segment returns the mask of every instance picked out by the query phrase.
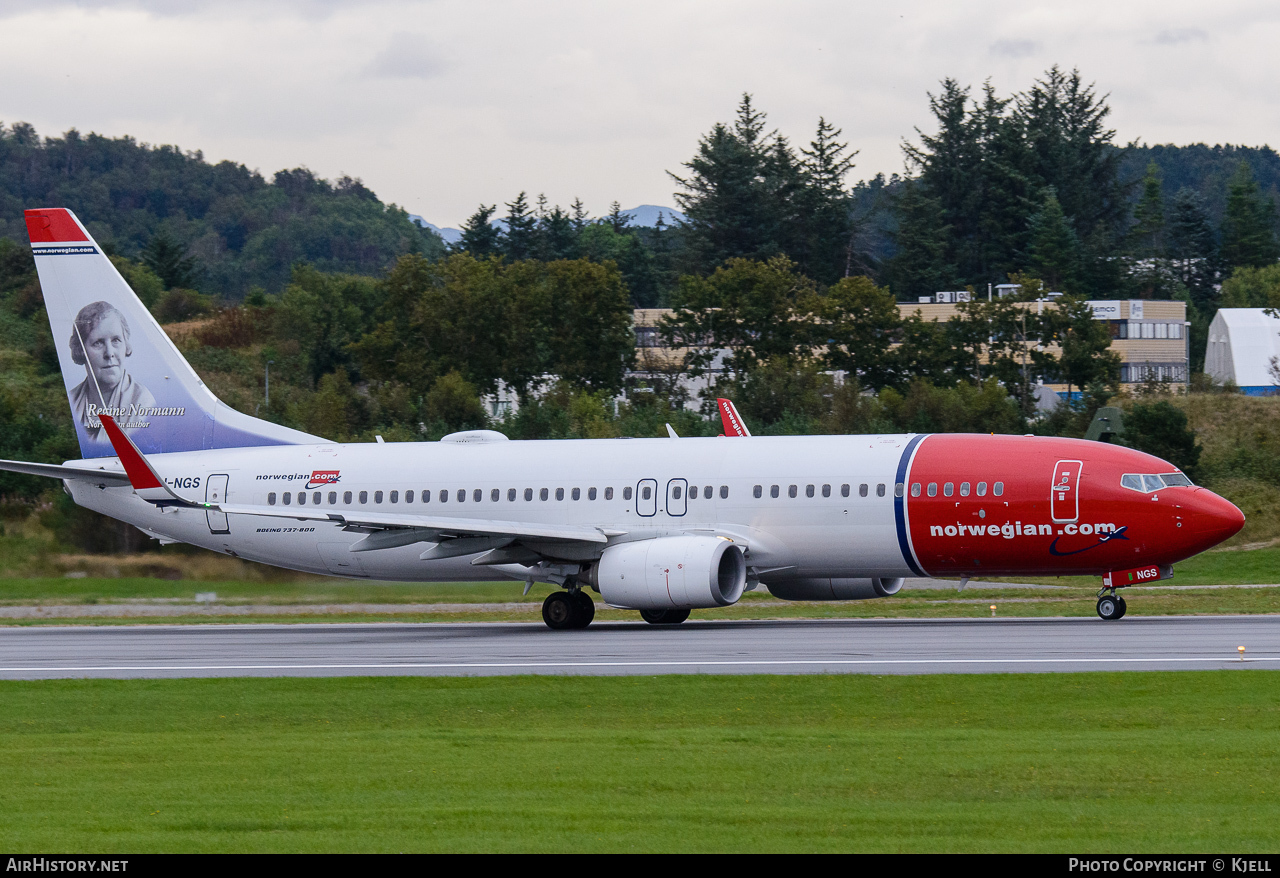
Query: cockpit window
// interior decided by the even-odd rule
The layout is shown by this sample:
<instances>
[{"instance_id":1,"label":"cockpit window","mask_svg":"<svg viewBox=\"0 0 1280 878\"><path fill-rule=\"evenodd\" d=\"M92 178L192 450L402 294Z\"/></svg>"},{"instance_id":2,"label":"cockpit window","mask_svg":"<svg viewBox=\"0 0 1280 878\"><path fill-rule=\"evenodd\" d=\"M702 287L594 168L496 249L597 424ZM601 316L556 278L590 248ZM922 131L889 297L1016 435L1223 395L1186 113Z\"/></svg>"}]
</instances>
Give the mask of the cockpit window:
<instances>
[{"instance_id":1,"label":"cockpit window","mask_svg":"<svg viewBox=\"0 0 1280 878\"><path fill-rule=\"evenodd\" d=\"M1166 487L1188 487L1193 485L1190 479L1182 473L1169 473L1165 474L1126 474L1122 476L1121 483L1122 487L1144 493L1151 493Z\"/></svg>"}]
</instances>

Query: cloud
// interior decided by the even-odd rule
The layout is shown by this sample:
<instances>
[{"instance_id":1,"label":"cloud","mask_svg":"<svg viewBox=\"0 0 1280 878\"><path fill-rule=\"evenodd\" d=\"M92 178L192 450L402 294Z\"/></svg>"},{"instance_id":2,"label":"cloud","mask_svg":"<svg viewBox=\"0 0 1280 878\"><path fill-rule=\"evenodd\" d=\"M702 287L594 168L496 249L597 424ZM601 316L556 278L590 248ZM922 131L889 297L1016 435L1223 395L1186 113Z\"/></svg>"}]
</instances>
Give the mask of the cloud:
<instances>
[{"instance_id":1,"label":"cloud","mask_svg":"<svg viewBox=\"0 0 1280 878\"><path fill-rule=\"evenodd\" d=\"M1181 29L1166 29L1159 32L1155 35L1153 42L1158 45L1175 45L1194 42L1204 42L1208 40L1208 36L1205 31L1197 28L1183 28Z\"/></svg>"},{"instance_id":2,"label":"cloud","mask_svg":"<svg viewBox=\"0 0 1280 878\"><path fill-rule=\"evenodd\" d=\"M1019 59L1029 57L1039 52L1041 46L1040 42L1029 40L1012 40L1007 39L996 41L990 45L989 50L990 54L1015 59Z\"/></svg>"},{"instance_id":3,"label":"cloud","mask_svg":"<svg viewBox=\"0 0 1280 878\"><path fill-rule=\"evenodd\" d=\"M436 55L430 40L422 34L401 33L394 36L386 47L373 60L367 69L370 74L383 77L427 79L435 78L445 72L446 66Z\"/></svg>"}]
</instances>

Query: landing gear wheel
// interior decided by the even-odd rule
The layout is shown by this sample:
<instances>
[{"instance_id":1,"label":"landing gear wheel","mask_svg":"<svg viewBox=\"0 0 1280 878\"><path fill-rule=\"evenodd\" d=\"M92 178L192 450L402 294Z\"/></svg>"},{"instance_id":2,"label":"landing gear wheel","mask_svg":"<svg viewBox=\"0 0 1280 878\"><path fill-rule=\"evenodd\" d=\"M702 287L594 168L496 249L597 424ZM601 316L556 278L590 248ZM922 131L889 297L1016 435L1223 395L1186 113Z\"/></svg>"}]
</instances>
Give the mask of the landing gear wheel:
<instances>
[{"instance_id":1,"label":"landing gear wheel","mask_svg":"<svg viewBox=\"0 0 1280 878\"><path fill-rule=\"evenodd\" d=\"M574 602L577 619L576 624L572 627L579 628L586 628L593 620L595 613L595 602L585 590L580 590L571 595Z\"/></svg>"},{"instance_id":2,"label":"landing gear wheel","mask_svg":"<svg viewBox=\"0 0 1280 878\"><path fill-rule=\"evenodd\" d=\"M1099 597L1096 605L1097 613L1102 620L1115 620L1120 618L1124 613L1124 608L1123 600L1113 595L1104 595Z\"/></svg>"},{"instance_id":3,"label":"landing gear wheel","mask_svg":"<svg viewBox=\"0 0 1280 878\"><path fill-rule=\"evenodd\" d=\"M1123 597L1116 596L1116 600L1119 606L1119 613L1115 618L1119 619L1124 617L1127 611L1127 604Z\"/></svg>"},{"instance_id":4,"label":"landing gear wheel","mask_svg":"<svg viewBox=\"0 0 1280 878\"><path fill-rule=\"evenodd\" d=\"M647 622L656 625L660 624L667 625L680 624L689 618L691 610L685 609L640 610L642 618Z\"/></svg>"},{"instance_id":5,"label":"landing gear wheel","mask_svg":"<svg viewBox=\"0 0 1280 878\"><path fill-rule=\"evenodd\" d=\"M577 627L575 624L580 614L575 602L569 593L561 591L556 591L547 596L543 603L542 614L545 624L553 630L565 630Z\"/></svg>"}]
</instances>

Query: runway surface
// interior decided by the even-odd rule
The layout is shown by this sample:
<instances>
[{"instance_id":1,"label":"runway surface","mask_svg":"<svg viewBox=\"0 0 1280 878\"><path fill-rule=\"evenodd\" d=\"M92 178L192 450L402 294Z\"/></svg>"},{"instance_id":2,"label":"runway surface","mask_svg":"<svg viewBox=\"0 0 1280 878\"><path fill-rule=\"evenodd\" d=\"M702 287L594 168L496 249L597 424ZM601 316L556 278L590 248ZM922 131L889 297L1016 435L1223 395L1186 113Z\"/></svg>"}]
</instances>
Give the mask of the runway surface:
<instances>
[{"instance_id":1,"label":"runway surface","mask_svg":"<svg viewBox=\"0 0 1280 878\"><path fill-rule=\"evenodd\" d=\"M674 627L629 623L599 623L584 631L554 632L539 624L521 623L147 626L125 627L41 627L0 629L0 679L270 676L582 674L603 675L648 675L668 673L863 673L892 674L1280 668L1280 616L1127 618L1110 624L1097 619L691 621ZM1243 662L1237 646L1247 647Z\"/></svg>"}]
</instances>

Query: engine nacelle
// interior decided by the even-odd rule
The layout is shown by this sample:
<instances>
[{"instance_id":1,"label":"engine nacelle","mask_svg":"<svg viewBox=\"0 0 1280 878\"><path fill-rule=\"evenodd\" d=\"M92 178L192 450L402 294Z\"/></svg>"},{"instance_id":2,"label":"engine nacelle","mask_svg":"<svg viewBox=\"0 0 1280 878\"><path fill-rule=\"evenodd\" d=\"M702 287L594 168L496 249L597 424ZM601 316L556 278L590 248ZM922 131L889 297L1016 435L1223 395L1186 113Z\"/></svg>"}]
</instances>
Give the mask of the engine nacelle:
<instances>
[{"instance_id":1,"label":"engine nacelle","mask_svg":"<svg viewBox=\"0 0 1280 878\"><path fill-rule=\"evenodd\" d=\"M890 596L899 593L904 583L904 578L889 579L885 578L803 578L765 584L771 594L783 600L796 601L837 601L870 599Z\"/></svg>"},{"instance_id":2,"label":"engine nacelle","mask_svg":"<svg viewBox=\"0 0 1280 878\"><path fill-rule=\"evenodd\" d=\"M619 544L606 549L597 565L580 578L597 588L606 603L615 607L633 609L707 608L732 605L743 595L746 581L746 561L741 549L732 541L718 537L684 536L659 538Z\"/></svg>"}]
</instances>

